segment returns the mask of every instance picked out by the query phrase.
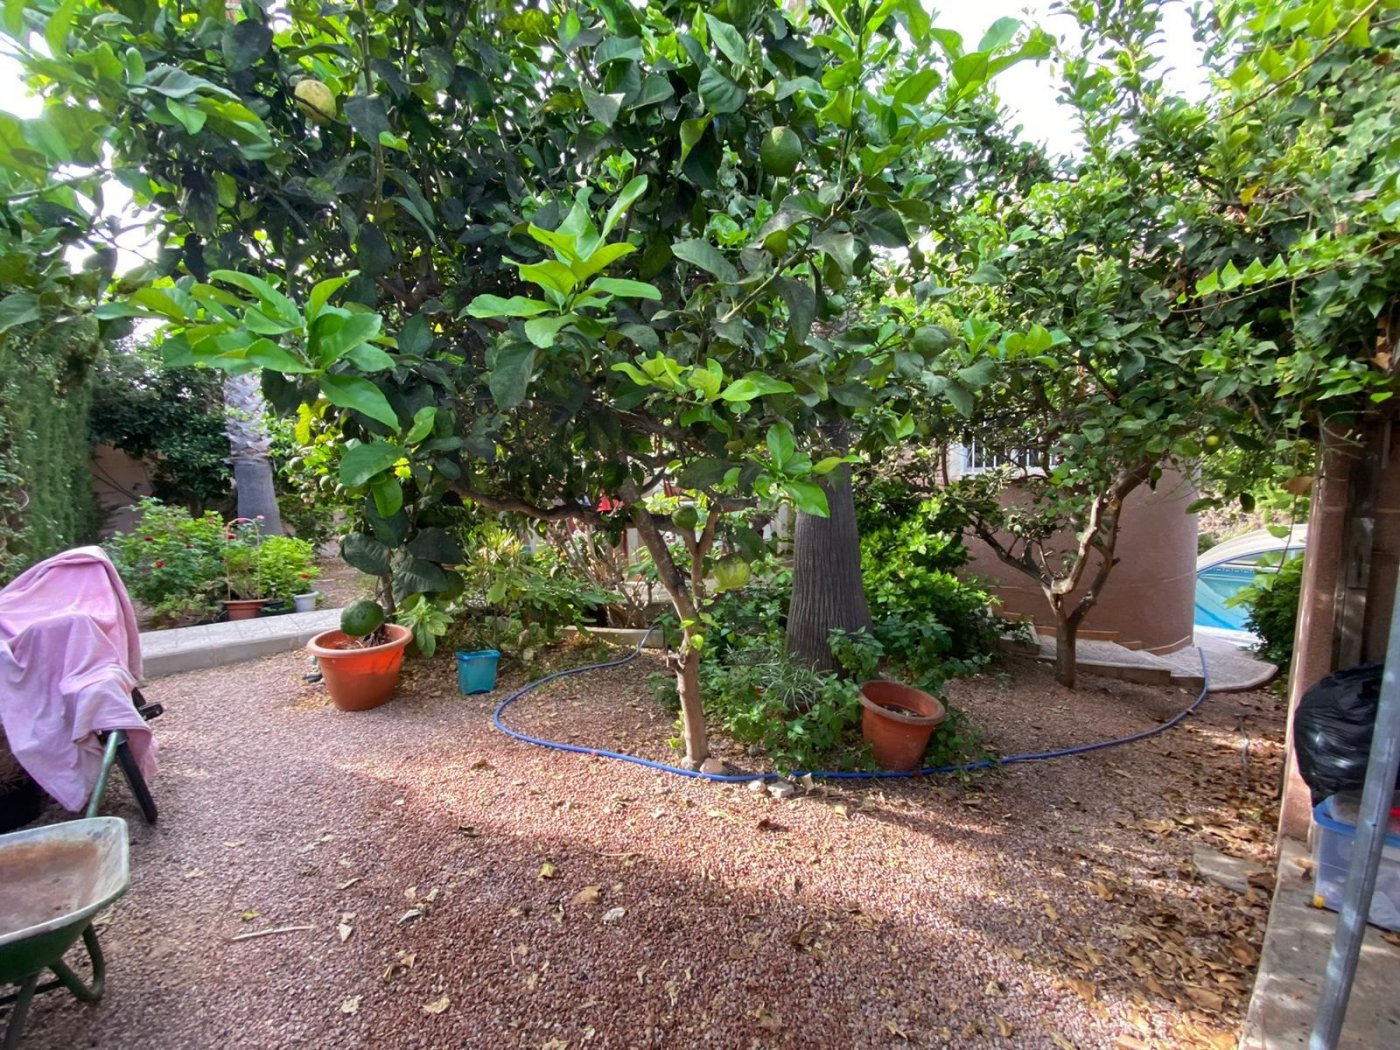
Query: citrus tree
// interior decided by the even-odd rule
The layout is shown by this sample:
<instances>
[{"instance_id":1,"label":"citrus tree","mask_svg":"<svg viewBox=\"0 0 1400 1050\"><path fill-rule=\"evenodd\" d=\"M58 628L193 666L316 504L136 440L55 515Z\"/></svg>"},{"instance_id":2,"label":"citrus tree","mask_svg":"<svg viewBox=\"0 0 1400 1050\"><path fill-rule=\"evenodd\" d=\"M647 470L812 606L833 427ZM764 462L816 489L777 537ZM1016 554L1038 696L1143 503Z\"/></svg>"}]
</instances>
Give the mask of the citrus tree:
<instances>
[{"instance_id":1,"label":"citrus tree","mask_svg":"<svg viewBox=\"0 0 1400 1050\"><path fill-rule=\"evenodd\" d=\"M791 9L768 0L734 0L706 9L658 0L642 5L606 0L554 8L499 3L342 5L249 3L231 24L221 6L133 0L113 19L104 3L9 3L5 24L46 107L22 149L52 169L75 160L71 139L86 143L83 190L62 221L90 232L103 179L118 178L154 216L151 265L126 277L98 315L113 325L140 314L168 322L167 359L258 375L272 403L334 422L346 440L339 480L363 502L361 525L343 541L347 561L393 580L396 595L454 593L461 554L446 527L460 500L545 521L632 522L648 545L684 627L677 667L688 760L707 754L696 676L704 636L704 586L712 554L742 554L756 538L723 512L754 498L778 498L817 515L828 509L819 480L840 465L816 427L830 404L859 405L864 432L894 439L909 423L886 403L893 378L918 369L905 316L881 317L878 342L824 333L815 322L840 310L837 290L868 271L877 252L910 244L930 218L919 163L956 124L958 110L997 69L1044 44L1003 23L974 51L933 25L917 0ZM666 478L690 491L702 512L677 522L648 504L648 491Z\"/></svg>"}]
</instances>

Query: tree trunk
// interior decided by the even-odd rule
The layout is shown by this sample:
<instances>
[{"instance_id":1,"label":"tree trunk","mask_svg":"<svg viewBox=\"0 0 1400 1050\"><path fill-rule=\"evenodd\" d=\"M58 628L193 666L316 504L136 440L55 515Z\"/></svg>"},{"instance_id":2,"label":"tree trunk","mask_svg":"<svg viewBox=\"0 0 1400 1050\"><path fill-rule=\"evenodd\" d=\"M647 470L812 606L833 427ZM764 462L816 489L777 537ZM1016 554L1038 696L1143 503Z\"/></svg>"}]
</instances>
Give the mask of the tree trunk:
<instances>
[{"instance_id":1,"label":"tree trunk","mask_svg":"<svg viewBox=\"0 0 1400 1050\"><path fill-rule=\"evenodd\" d=\"M844 465L831 473L823 484L829 503L829 517L823 518L798 512L793 537L793 594L787 622L787 649L793 660L823 671L836 668L827 639L832 630L839 628L851 633L873 627L862 578L860 560L860 539L856 520L849 465Z\"/></svg>"},{"instance_id":2,"label":"tree trunk","mask_svg":"<svg viewBox=\"0 0 1400 1050\"><path fill-rule=\"evenodd\" d=\"M280 535L284 532L276 499L273 467L270 456L271 439L264 422L268 409L256 374L229 375L222 381L225 406L225 429L229 439L230 457L234 475L237 515L242 518L262 518L262 532L267 535Z\"/></svg>"},{"instance_id":3,"label":"tree trunk","mask_svg":"<svg viewBox=\"0 0 1400 1050\"><path fill-rule=\"evenodd\" d=\"M1079 618L1067 613L1062 602L1057 603L1052 600L1056 615L1056 641L1055 674L1058 683L1073 690L1076 686L1077 662L1076 640Z\"/></svg>"},{"instance_id":4,"label":"tree trunk","mask_svg":"<svg viewBox=\"0 0 1400 1050\"><path fill-rule=\"evenodd\" d=\"M681 707L682 737L685 749L684 766L697 770L709 756L707 732L699 686L700 651L692 645L691 627L683 627L683 638L680 653L673 662ZM660 579L682 624L695 622L698 616L697 607L660 530L642 502L642 496L635 482L627 480L619 492L632 509L633 521L657 568ZM702 548L696 558L696 566L702 566L704 553Z\"/></svg>"}]
</instances>

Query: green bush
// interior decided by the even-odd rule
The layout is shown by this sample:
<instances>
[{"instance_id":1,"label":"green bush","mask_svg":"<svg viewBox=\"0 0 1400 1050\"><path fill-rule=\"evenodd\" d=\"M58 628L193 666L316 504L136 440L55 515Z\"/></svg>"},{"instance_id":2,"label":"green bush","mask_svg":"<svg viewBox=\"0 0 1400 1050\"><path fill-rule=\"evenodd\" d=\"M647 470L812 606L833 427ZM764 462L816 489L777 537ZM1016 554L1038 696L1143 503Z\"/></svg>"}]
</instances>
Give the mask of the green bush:
<instances>
[{"instance_id":1,"label":"green bush","mask_svg":"<svg viewBox=\"0 0 1400 1050\"><path fill-rule=\"evenodd\" d=\"M314 563L315 552L311 543L302 539L285 536L269 536L261 540L256 549L257 574L261 585L261 596L279 600L290 600L293 596L311 591L320 571Z\"/></svg>"},{"instance_id":2,"label":"green bush","mask_svg":"<svg viewBox=\"0 0 1400 1050\"><path fill-rule=\"evenodd\" d=\"M149 609L159 624L169 625L213 619L225 590L226 527L219 515L211 511L195 518L183 507L168 506L149 497L138 504L139 517L132 533L115 533L105 546L132 597Z\"/></svg>"},{"instance_id":3,"label":"green bush","mask_svg":"<svg viewBox=\"0 0 1400 1050\"><path fill-rule=\"evenodd\" d=\"M230 503L229 443L224 427L224 411L219 374L209 369L163 367L158 350L148 344L131 341L110 348L101 358L96 371L90 425L92 442L115 446L134 458L149 462L153 470L153 494L163 502L187 505L197 514L207 508L226 508Z\"/></svg>"},{"instance_id":4,"label":"green bush","mask_svg":"<svg viewBox=\"0 0 1400 1050\"><path fill-rule=\"evenodd\" d=\"M166 505L149 497L138 504L139 517L131 533L116 532L105 546L133 598L149 609L157 622L166 626L214 619L224 599L255 598L288 599L309 589L319 571L314 564L314 550L308 542L290 537L261 535L257 522L228 525L212 510L196 517L183 507Z\"/></svg>"},{"instance_id":5,"label":"green bush","mask_svg":"<svg viewBox=\"0 0 1400 1050\"><path fill-rule=\"evenodd\" d=\"M1229 600L1230 605L1248 605L1247 628L1262 639L1255 651L1261 658L1275 664L1286 674L1290 668L1301 593L1304 556L1288 558L1276 571L1257 573L1251 585L1242 589Z\"/></svg>"},{"instance_id":6,"label":"green bush","mask_svg":"<svg viewBox=\"0 0 1400 1050\"><path fill-rule=\"evenodd\" d=\"M0 338L0 585L30 564L91 538L97 527L89 468L88 420L92 396L92 366L101 348L95 322L85 319L60 323L37 323L10 330Z\"/></svg>"}]
</instances>

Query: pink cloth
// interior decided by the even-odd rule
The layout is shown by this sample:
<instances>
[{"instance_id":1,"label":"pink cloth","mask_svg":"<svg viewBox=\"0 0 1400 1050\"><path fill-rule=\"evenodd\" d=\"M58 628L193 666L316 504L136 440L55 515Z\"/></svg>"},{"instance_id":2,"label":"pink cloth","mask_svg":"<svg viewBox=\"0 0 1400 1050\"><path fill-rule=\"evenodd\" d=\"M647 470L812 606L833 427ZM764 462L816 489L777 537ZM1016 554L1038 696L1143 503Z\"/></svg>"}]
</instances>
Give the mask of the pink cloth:
<instances>
[{"instance_id":1,"label":"pink cloth","mask_svg":"<svg viewBox=\"0 0 1400 1050\"><path fill-rule=\"evenodd\" d=\"M134 610L115 568L99 547L84 547L62 553L32 567L0 591L0 718L14 756L41 787L71 812L84 807L100 773L103 750L97 731L126 729L133 755L146 778L155 774L157 749L149 727L137 711L130 692L141 675L140 637Z\"/></svg>"}]
</instances>

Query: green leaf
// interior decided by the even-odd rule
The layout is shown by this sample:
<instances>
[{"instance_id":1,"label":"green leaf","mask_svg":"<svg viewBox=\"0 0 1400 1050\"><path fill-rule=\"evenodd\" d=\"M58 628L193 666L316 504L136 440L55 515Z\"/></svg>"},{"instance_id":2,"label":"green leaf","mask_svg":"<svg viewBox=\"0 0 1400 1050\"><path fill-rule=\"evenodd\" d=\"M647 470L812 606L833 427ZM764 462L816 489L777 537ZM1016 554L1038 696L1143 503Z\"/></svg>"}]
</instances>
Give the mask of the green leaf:
<instances>
[{"instance_id":1,"label":"green leaf","mask_svg":"<svg viewBox=\"0 0 1400 1050\"><path fill-rule=\"evenodd\" d=\"M412 424L404 439L407 444L416 444L430 435L435 427L437 412L436 406L424 406L415 413Z\"/></svg>"},{"instance_id":2,"label":"green leaf","mask_svg":"<svg viewBox=\"0 0 1400 1050\"><path fill-rule=\"evenodd\" d=\"M508 299L492 294L484 294L474 298L462 313L479 318L514 317L520 318L536 316L552 312L553 308L549 304L539 300L520 296L513 296Z\"/></svg>"},{"instance_id":3,"label":"green leaf","mask_svg":"<svg viewBox=\"0 0 1400 1050\"><path fill-rule=\"evenodd\" d=\"M560 329L576 319L573 314L558 316L540 317L525 321L524 330L527 337L537 348L546 349L554 345L555 339Z\"/></svg>"},{"instance_id":4,"label":"green leaf","mask_svg":"<svg viewBox=\"0 0 1400 1050\"><path fill-rule=\"evenodd\" d=\"M378 474L393 467L405 454L402 448L389 442L374 441L349 447L342 456L339 468L339 476L342 483L348 486L356 486L365 484ZM393 511L383 512L385 517L392 515Z\"/></svg>"},{"instance_id":5,"label":"green leaf","mask_svg":"<svg viewBox=\"0 0 1400 1050\"><path fill-rule=\"evenodd\" d=\"M614 203L609 209L599 235L606 240L619 221L637 199L646 191L648 184L647 176L641 175L633 178L623 187Z\"/></svg>"},{"instance_id":6,"label":"green leaf","mask_svg":"<svg viewBox=\"0 0 1400 1050\"><path fill-rule=\"evenodd\" d=\"M1012 41L1020 27L1020 21L1011 17L1002 17L994 22L988 29L977 46L977 52L990 52L998 50L1004 47Z\"/></svg>"},{"instance_id":7,"label":"green leaf","mask_svg":"<svg viewBox=\"0 0 1400 1050\"><path fill-rule=\"evenodd\" d=\"M80 0L64 0L49 18L44 28L44 37L51 54L56 58L62 59L67 53L67 40L78 10L81 5Z\"/></svg>"},{"instance_id":8,"label":"green leaf","mask_svg":"<svg viewBox=\"0 0 1400 1050\"><path fill-rule=\"evenodd\" d=\"M273 41L273 31L262 22L246 18L229 26L223 34L222 49L229 70L236 72L248 69L270 49Z\"/></svg>"},{"instance_id":9,"label":"green leaf","mask_svg":"<svg viewBox=\"0 0 1400 1050\"><path fill-rule=\"evenodd\" d=\"M174 99L166 99L165 106L169 113L178 120L189 134L196 135L203 129L208 118L207 113Z\"/></svg>"},{"instance_id":10,"label":"green leaf","mask_svg":"<svg viewBox=\"0 0 1400 1050\"><path fill-rule=\"evenodd\" d=\"M407 545L408 552L415 557L436 563L452 565L462 563L466 558L460 545L447 530L439 527L429 527L419 532Z\"/></svg>"},{"instance_id":11,"label":"green leaf","mask_svg":"<svg viewBox=\"0 0 1400 1050\"><path fill-rule=\"evenodd\" d=\"M326 306L331 296L351 279L352 274L325 279L314 285L308 298L306 310L306 318L307 322L313 322Z\"/></svg>"},{"instance_id":12,"label":"green leaf","mask_svg":"<svg viewBox=\"0 0 1400 1050\"><path fill-rule=\"evenodd\" d=\"M662 298L660 291L653 285L635 280L605 277L601 277L594 280L587 291L629 298L658 301Z\"/></svg>"},{"instance_id":13,"label":"green leaf","mask_svg":"<svg viewBox=\"0 0 1400 1050\"><path fill-rule=\"evenodd\" d=\"M266 370L290 374L310 374L317 371L287 349L267 339L259 339L249 346L246 356L246 360Z\"/></svg>"},{"instance_id":14,"label":"green leaf","mask_svg":"<svg viewBox=\"0 0 1400 1050\"><path fill-rule=\"evenodd\" d=\"M625 96L621 94L604 94L595 91L585 85L580 88L585 105L588 111L594 118L605 126L611 129L615 123Z\"/></svg>"},{"instance_id":15,"label":"green leaf","mask_svg":"<svg viewBox=\"0 0 1400 1050\"><path fill-rule=\"evenodd\" d=\"M313 327L310 344L311 355L324 367L328 367L351 350L371 340L379 335L382 325L382 318L376 313L362 313L349 316L336 328L327 323L337 319L332 315L323 315Z\"/></svg>"},{"instance_id":16,"label":"green leaf","mask_svg":"<svg viewBox=\"0 0 1400 1050\"><path fill-rule=\"evenodd\" d=\"M740 33L730 24L722 21L707 13L705 19L711 40L730 62L738 66L744 65L748 58L746 45Z\"/></svg>"},{"instance_id":17,"label":"green leaf","mask_svg":"<svg viewBox=\"0 0 1400 1050\"><path fill-rule=\"evenodd\" d=\"M787 278L779 278L774 283L788 310L788 330L790 338L797 344L805 343L816 315L817 305L815 293L812 287L805 279Z\"/></svg>"},{"instance_id":18,"label":"green leaf","mask_svg":"<svg viewBox=\"0 0 1400 1050\"><path fill-rule=\"evenodd\" d=\"M676 257L700 267L726 283L737 283L739 279L738 272L720 251L703 239L696 238L674 243L671 247L672 254Z\"/></svg>"},{"instance_id":19,"label":"green leaf","mask_svg":"<svg viewBox=\"0 0 1400 1050\"><path fill-rule=\"evenodd\" d=\"M855 238L851 233L831 230L824 230L812 239L812 245L821 250L836 263L843 273L849 276L852 272L856 253Z\"/></svg>"},{"instance_id":20,"label":"green leaf","mask_svg":"<svg viewBox=\"0 0 1400 1050\"><path fill-rule=\"evenodd\" d=\"M400 598L422 593L436 593L446 590L450 584L447 574L437 565L425 559L414 559L394 573L394 593Z\"/></svg>"},{"instance_id":21,"label":"green leaf","mask_svg":"<svg viewBox=\"0 0 1400 1050\"><path fill-rule=\"evenodd\" d=\"M377 96L357 95L347 100L344 105L344 112L353 129L368 143L378 144L381 134L392 132L384 100Z\"/></svg>"},{"instance_id":22,"label":"green leaf","mask_svg":"<svg viewBox=\"0 0 1400 1050\"><path fill-rule=\"evenodd\" d=\"M493 398L502 410L510 410L524 400L533 370L536 351L535 346L529 343L514 343L497 344L490 355L492 359L489 364L488 386Z\"/></svg>"},{"instance_id":23,"label":"green leaf","mask_svg":"<svg viewBox=\"0 0 1400 1050\"><path fill-rule=\"evenodd\" d=\"M344 537L341 543L341 555L344 561L359 571L374 576L388 575L391 570L391 550L386 544L368 535L361 533L350 533Z\"/></svg>"},{"instance_id":24,"label":"green leaf","mask_svg":"<svg viewBox=\"0 0 1400 1050\"><path fill-rule=\"evenodd\" d=\"M396 430L399 425L397 417L384 394L374 383L362 377L325 374L319 380L321 390L327 400L338 407L354 411Z\"/></svg>"},{"instance_id":25,"label":"green leaf","mask_svg":"<svg viewBox=\"0 0 1400 1050\"><path fill-rule=\"evenodd\" d=\"M766 435L766 443L775 465L781 471L791 459L795 451L795 439L791 429L786 422L779 422L770 426Z\"/></svg>"},{"instance_id":26,"label":"green leaf","mask_svg":"<svg viewBox=\"0 0 1400 1050\"><path fill-rule=\"evenodd\" d=\"M344 356L362 373L371 373L389 370L397 366L395 358L382 349L369 343L364 343L349 350Z\"/></svg>"},{"instance_id":27,"label":"green leaf","mask_svg":"<svg viewBox=\"0 0 1400 1050\"><path fill-rule=\"evenodd\" d=\"M551 289L566 296L572 293L579 279L569 267L555 260L547 260L541 263L527 264L517 264L520 275L523 279L543 287Z\"/></svg>"},{"instance_id":28,"label":"green leaf","mask_svg":"<svg viewBox=\"0 0 1400 1050\"><path fill-rule=\"evenodd\" d=\"M41 315L38 295L31 292L13 292L0 300L0 334L18 325L32 322L39 319Z\"/></svg>"},{"instance_id":29,"label":"green leaf","mask_svg":"<svg viewBox=\"0 0 1400 1050\"><path fill-rule=\"evenodd\" d=\"M401 484L398 478L393 476L383 476L372 482L370 487L376 510L382 517L389 518L396 514L402 509L404 502L404 497Z\"/></svg>"},{"instance_id":30,"label":"green leaf","mask_svg":"<svg viewBox=\"0 0 1400 1050\"><path fill-rule=\"evenodd\" d=\"M820 485L812 482L789 481L783 483L782 488L792 500L795 506L801 513L824 518L829 516L829 506L826 494Z\"/></svg>"},{"instance_id":31,"label":"green leaf","mask_svg":"<svg viewBox=\"0 0 1400 1050\"><path fill-rule=\"evenodd\" d=\"M680 159L682 164L695 146L701 139L713 118L710 113L698 118L688 119L682 122L680 132L681 150Z\"/></svg>"},{"instance_id":32,"label":"green leaf","mask_svg":"<svg viewBox=\"0 0 1400 1050\"><path fill-rule=\"evenodd\" d=\"M709 112L715 114L725 114L736 113L742 108L747 96L744 90L713 66L709 66L701 74L698 87L700 98Z\"/></svg>"},{"instance_id":33,"label":"green leaf","mask_svg":"<svg viewBox=\"0 0 1400 1050\"><path fill-rule=\"evenodd\" d=\"M733 402L744 402L751 401L760 396L793 392L793 387L787 383L756 372L750 372L745 376L731 383L720 396L722 400Z\"/></svg>"}]
</instances>

